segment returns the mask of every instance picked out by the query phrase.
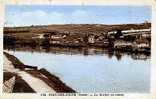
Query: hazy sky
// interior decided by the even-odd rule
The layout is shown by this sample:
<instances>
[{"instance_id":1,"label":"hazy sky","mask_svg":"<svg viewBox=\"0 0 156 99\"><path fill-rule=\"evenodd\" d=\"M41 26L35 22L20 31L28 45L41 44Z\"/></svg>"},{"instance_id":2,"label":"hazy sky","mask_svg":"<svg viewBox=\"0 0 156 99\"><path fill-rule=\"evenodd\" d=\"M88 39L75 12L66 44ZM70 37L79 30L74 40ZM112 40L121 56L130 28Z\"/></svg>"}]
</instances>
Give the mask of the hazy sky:
<instances>
[{"instance_id":1,"label":"hazy sky","mask_svg":"<svg viewBox=\"0 0 156 99\"><path fill-rule=\"evenodd\" d=\"M29 6L24 5L20 6L14 5L7 5L5 11L6 9L5 18L5 25L10 26L32 25L36 25L55 24L71 24L69 23L76 24L114 24L139 23L143 23L145 20L150 21L151 19L151 8L147 6L60 6L44 5L40 6L34 5L27 5Z\"/></svg>"}]
</instances>

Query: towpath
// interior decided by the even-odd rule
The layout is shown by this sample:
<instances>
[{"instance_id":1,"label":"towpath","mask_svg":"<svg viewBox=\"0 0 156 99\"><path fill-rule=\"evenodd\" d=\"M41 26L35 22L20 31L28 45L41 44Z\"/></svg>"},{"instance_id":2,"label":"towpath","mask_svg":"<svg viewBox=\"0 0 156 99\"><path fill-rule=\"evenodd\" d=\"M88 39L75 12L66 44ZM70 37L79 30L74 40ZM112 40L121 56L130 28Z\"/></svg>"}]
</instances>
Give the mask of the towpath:
<instances>
[{"instance_id":1,"label":"towpath","mask_svg":"<svg viewBox=\"0 0 156 99\"><path fill-rule=\"evenodd\" d=\"M54 89L53 89L49 86L42 80L38 78L34 77L28 73L24 71L20 71L19 69L14 68L14 67L11 61L10 62L4 54L3 58L4 60L4 64L3 68L4 72L14 72L15 73L28 83L29 86L33 89L34 89L34 91L38 93L45 92L51 92L55 93Z\"/></svg>"}]
</instances>

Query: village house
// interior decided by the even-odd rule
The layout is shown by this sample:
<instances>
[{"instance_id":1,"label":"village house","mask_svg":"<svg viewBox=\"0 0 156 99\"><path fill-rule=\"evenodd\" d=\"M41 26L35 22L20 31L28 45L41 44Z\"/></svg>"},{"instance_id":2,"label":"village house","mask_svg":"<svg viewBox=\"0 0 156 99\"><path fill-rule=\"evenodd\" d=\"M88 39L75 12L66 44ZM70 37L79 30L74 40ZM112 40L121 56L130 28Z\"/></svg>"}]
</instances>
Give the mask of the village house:
<instances>
[{"instance_id":1,"label":"village house","mask_svg":"<svg viewBox=\"0 0 156 99\"><path fill-rule=\"evenodd\" d=\"M38 39L36 38L43 39L44 39L44 34L42 33L43 34L39 34L32 36L32 39Z\"/></svg>"},{"instance_id":2,"label":"village house","mask_svg":"<svg viewBox=\"0 0 156 99\"><path fill-rule=\"evenodd\" d=\"M92 34L88 36L88 43L94 43L95 41L95 36Z\"/></svg>"},{"instance_id":3,"label":"village house","mask_svg":"<svg viewBox=\"0 0 156 99\"><path fill-rule=\"evenodd\" d=\"M134 45L134 50L137 51L144 51L148 52L149 51L151 47L149 41L141 35L140 35L134 43L133 47Z\"/></svg>"},{"instance_id":4,"label":"village house","mask_svg":"<svg viewBox=\"0 0 156 99\"><path fill-rule=\"evenodd\" d=\"M139 35L150 36L151 31L150 27L149 29L133 29L133 28L129 30L117 30L109 31L107 35L109 37L114 36L114 38L122 38L122 36L125 37L123 36L133 35L137 35L135 36Z\"/></svg>"},{"instance_id":5,"label":"village house","mask_svg":"<svg viewBox=\"0 0 156 99\"><path fill-rule=\"evenodd\" d=\"M111 31L107 33L107 38L117 39L122 38L123 38L123 34L121 30L113 30L115 31Z\"/></svg>"},{"instance_id":6,"label":"village house","mask_svg":"<svg viewBox=\"0 0 156 99\"><path fill-rule=\"evenodd\" d=\"M133 44L132 42L122 41L124 40L117 40L119 41L115 41L114 44L114 49L120 50L118 49L122 50L120 49L125 50L132 50Z\"/></svg>"}]
</instances>

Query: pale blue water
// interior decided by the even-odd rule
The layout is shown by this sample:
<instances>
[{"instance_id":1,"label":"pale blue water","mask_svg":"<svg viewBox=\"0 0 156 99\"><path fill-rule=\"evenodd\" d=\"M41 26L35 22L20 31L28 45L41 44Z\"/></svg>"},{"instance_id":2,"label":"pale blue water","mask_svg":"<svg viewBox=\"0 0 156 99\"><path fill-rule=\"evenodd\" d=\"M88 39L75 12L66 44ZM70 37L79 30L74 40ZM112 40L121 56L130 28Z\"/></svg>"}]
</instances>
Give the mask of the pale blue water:
<instances>
[{"instance_id":1,"label":"pale blue water","mask_svg":"<svg viewBox=\"0 0 156 99\"><path fill-rule=\"evenodd\" d=\"M24 63L28 65L40 66L38 67L41 68L45 68L52 73L56 75L64 82L78 92L102 92L117 93L121 92L126 93L148 93L150 90L150 59L144 60L136 60L132 59L129 55L123 55L120 61L114 56L111 57L113 58L109 58L108 55L103 54L99 55L91 55L85 56L82 54L71 55L65 54L59 54L39 52L30 52L18 51L12 52L14 51L9 51L9 53L14 55L18 58Z\"/></svg>"}]
</instances>

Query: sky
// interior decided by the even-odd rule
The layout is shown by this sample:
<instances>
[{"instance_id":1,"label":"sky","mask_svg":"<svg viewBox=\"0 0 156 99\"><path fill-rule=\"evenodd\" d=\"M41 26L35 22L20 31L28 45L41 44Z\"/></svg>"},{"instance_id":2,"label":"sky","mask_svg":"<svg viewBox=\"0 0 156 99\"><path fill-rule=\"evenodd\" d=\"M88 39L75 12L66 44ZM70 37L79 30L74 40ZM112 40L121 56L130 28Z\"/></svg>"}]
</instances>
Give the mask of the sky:
<instances>
[{"instance_id":1,"label":"sky","mask_svg":"<svg viewBox=\"0 0 156 99\"><path fill-rule=\"evenodd\" d=\"M7 5L5 9L5 26L20 26L39 25L59 24L119 24L138 23L142 23L146 21L151 21L151 8L148 6L73 6L49 5Z\"/></svg>"}]
</instances>

